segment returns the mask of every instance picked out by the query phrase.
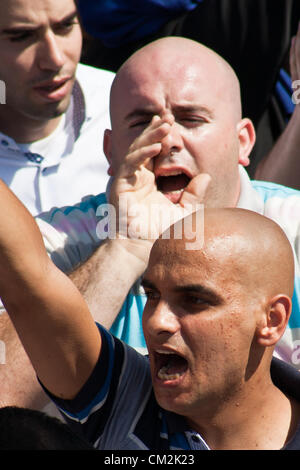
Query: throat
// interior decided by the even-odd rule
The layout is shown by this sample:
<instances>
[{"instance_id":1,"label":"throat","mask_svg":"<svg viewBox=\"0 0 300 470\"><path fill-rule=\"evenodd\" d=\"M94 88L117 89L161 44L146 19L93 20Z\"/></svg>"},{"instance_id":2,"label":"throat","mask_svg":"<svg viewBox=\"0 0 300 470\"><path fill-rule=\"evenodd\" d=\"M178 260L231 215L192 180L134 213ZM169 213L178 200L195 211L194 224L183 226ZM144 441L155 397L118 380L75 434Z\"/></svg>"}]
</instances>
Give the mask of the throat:
<instances>
[{"instance_id":1,"label":"throat","mask_svg":"<svg viewBox=\"0 0 300 470\"><path fill-rule=\"evenodd\" d=\"M2 116L0 107L0 127L2 133L15 140L16 143L21 144L27 144L32 143L47 137L54 132L61 122L62 115L49 119L40 120L18 114L17 115L13 112L10 112L9 106L5 106L6 115Z\"/></svg>"},{"instance_id":2,"label":"throat","mask_svg":"<svg viewBox=\"0 0 300 470\"><path fill-rule=\"evenodd\" d=\"M163 193L170 193L176 191L182 191L188 184L190 180L190 178L186 175L182 173L183 174L168 176L161 176L157 178L157 189Z\"/></svg>"}]
</instances>

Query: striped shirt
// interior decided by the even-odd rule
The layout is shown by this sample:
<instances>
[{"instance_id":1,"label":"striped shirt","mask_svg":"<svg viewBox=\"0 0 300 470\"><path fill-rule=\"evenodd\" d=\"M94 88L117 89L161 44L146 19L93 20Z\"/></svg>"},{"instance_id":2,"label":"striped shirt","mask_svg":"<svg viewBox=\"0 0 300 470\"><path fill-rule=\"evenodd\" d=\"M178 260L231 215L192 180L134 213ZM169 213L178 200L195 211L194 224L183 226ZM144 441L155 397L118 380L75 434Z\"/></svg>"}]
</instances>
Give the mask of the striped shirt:
<instances>
[{"instance_id":1,"label":"striped shirt","mask_svg":"<svg viewBox=\"0 0 300 470\"><path fill-rule=\"evenodd\" d=\"M289 239L295 255L295 287L293 299L293 309L286 332L278 344L275 354L280 358L300 369L300 226L300 191L284 187L276 184L259 181L250 181L246 170L240 166L240 175L241 187L238 207L254 211L272 219L280 225ZM77 205L58 209L54 208L50 212L40 215L37 219L48 252L55 264L65 272L70 272L87 259L101 243L99 236L99 224L103 218L103 210L107 201L104 193L99 195L87 197L86 200ZM141 321L146 298L138 281L130 290L116 319L110 331L117 337L133 347L141 350L146 348Z\"/></svg>"},{"instance_id":2,"label":"striped shirt","mask_svg":"<svg viewBox=\"0 0 300 470\"><path fill-rule=\"evenodd\" d=\"M75 431L81 434L98 449L105 450L154 450L158 451L173 450L211 450L199 433L190 428L184 417L162 409L156 401L153 391L148 358L114 337L108 332L99 326L102 339L102 349L99 360L90 377L75 399L66 401L50 396L60 408L67 421ZM299 401L300 397L300 374L292 367L277 359L273 359L271 370L273 380L280 389L285 393ZM287 445L284 449L300 449L300 428Z\"/></svg>"}]
</instances>

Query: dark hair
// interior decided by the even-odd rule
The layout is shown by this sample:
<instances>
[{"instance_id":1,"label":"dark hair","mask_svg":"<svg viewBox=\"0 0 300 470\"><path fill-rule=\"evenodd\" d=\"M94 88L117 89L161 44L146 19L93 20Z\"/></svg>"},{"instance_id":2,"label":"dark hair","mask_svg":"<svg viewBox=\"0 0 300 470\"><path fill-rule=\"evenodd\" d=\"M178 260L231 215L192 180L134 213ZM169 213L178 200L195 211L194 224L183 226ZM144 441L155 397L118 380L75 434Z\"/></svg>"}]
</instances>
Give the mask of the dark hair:
<instances>
[{"instance_id":1,"label":"dark hair","mask_svg":"<svg viewBox=\"0 0 300 470\"><path fill-rule=\"evenodd\" d=\"M23 408L9 406L0 408L0 450L93 450L93 446L87 442L80 436L74 433L67 424L57 418L48 415L40 411Z\"/></svg>"}]
</instances>

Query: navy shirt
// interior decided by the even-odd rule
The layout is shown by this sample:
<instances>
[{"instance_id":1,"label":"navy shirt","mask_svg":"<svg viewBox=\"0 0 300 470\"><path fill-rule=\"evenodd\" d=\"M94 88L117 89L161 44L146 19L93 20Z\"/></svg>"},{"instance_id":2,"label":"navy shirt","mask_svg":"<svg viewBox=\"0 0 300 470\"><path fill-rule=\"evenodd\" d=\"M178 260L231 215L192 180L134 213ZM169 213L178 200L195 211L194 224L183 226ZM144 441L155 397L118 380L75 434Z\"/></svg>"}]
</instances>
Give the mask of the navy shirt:
<instances>
[{"instance_id":1,"label":"navy shirt","mask_svg":"<svg viewBox=\"0 0 300 470\"><path fill-rule=\"evenodd\" d=\"M88 381L74 400L61 400L50 395L61 409L69 423L98 449L107 450L154 450L158 451L175 450L209 450L208 446L199 433L191 429L183 417L163 409L159 406L155 398L152 386L148 357L140 354L99 326L102 337L102 346L101 357ZM271 373L273 382L286 394L300 402L300 375L298 371L284 362L274 358L272 362ZM289 450L294 449L300 449L300 428L284 448Z\"/></svg>"}]
</instances>

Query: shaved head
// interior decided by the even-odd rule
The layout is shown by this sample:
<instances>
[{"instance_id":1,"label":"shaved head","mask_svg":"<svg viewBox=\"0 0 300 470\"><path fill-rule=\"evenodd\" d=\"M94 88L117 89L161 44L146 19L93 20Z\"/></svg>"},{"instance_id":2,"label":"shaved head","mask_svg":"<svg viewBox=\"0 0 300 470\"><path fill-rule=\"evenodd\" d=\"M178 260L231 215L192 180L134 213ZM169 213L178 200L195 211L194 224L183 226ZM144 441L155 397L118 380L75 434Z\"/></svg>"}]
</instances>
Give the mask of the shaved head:
<instances>
[{"instance_id":1,"label":"shaved head","mask_svg":"<svg viewBox=\"0 0 300 470\"><path fill-rule=\"evenodd\" d=\"M211 207L234 207L237 203L240 191L239 164L245 166L249 164L248 157L255 142L255 131L250 120L242 117L239 81L231 66L217 54L208 48L195 41L180 37L166 37L150 43L133 54L120 68L112 85L110 106L112 130L106 134L105 152L111 165L110 175L116 174L132 143L150 127L153 116L158 116L162 120L166 119L172 123L169 133L161 142L161 150L153 159L153 171L158 189L171 197L172 202L176 201L176 191L184 189L192 179L202 173L210 174L211 181L205 196L205 205Z\"/></svg>"},{"instance_id":2,"label":"shaved head","mask_svg":"<svg viewBox=\"0 0 300 470\"><path fill-rule=\"evenodd\" d=\"M203 81L208 79L215 91L217 97L227 104L235 115L236 119L240 119L242 114L241 108L240 89L239 81L232 67L220 56L212 50L205 46L193 40L181 37L164 37L148 44L136 52L122 65L117 74L111 89L112 115L112 120L114 116L114 109L117 113L117 103L120 97L119 93L123 93L123 81L138 82L140 77L145 79L149 72L158 79L162 76L175 79L177 76L181 76L183 71L186 72L186 78L192 80L196 78L200 68Z\"/></svg>"},{"instance_id":3,"label":"shaved head","mask_svg":"<svg viewBox=\"0 0 300 470\"><path fill-rule=\"evenodd\" d=\"M257 213L243 209L230 208L204 210L204 245L200 251L192 251L189 258L188 252L185 248L187 241L191 242L188 232L182 240L173 239L172 235L176 232L176 225L181 225L182 221L177 222L170 233L171 240L158 239L152 251L161 250L167 252L175 248L177 253L181 251L182 263L185 259L192 259L196 265L199 256L204 257L213 270L219 269L224 271L224 266L229 267L230 277L237 282L244 282L250 293L253 288L256 293L266 293L269 297L281 293L292 298L294 286L294 257L290 243L282 229L272 220ZM188 217L190 224L184 225L192 228L194 234L196 218L194 213Z\"/></svg>"},{"instance_id":4,"label":"shaved head","mask_svg":"<svg viewBox=\"0 0 300 470\"><path fill-rule=\"evenodd\" d=\"M175 239L177 223L173 226L168 239L161 237L153 246L143 283L147 299L143 315L143 327L149 354L151 369L156 397L162 407L188 417L193 424L198 414L198 422L202 422L205 413L210 423L210 412L218 412L232 400L236 405L244 395L245 388L253 391L263 383L269 383L270 366L275 346L284 333L290 314L294 272L293 253L288 240L281 228L272 221L256 213L241 209L205 209L204 214L204 244L200 250L186 250L186 241L190 241L190 234L186 232L183 239ZM173 354L168 363L164 353L166 349ZM188 217L194 223L194 214Z\"/></svg>"}]
</instances>

